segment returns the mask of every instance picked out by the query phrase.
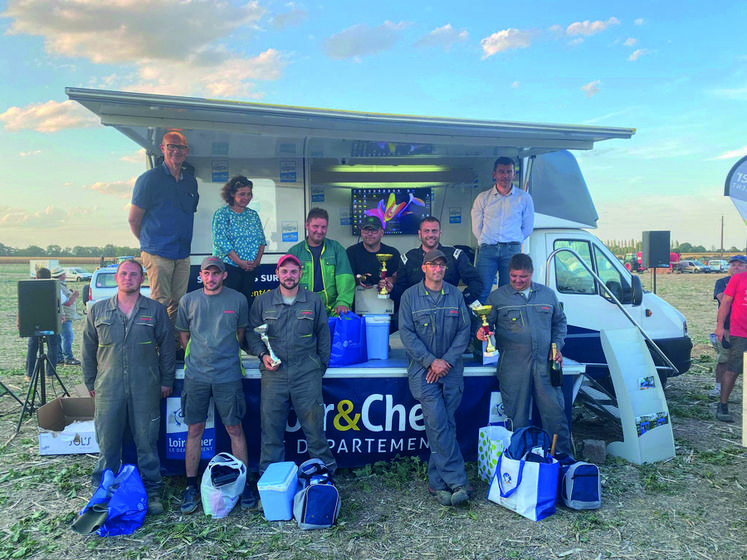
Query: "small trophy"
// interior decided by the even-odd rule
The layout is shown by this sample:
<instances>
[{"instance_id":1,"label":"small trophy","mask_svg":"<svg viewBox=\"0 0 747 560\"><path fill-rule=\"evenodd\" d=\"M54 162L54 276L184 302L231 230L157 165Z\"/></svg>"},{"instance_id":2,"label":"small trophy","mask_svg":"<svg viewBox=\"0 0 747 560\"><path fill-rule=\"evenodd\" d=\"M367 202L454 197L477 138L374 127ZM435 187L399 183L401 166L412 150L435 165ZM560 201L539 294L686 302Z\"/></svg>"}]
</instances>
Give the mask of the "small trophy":
<instances>
[{"instance_id":1,"label":"small trophy","mask_svg":"<svg viewBox=\"0 0 747 560\"><path fill-rule=\"evenodd\" d=\"M492 356L496 350L494 337L490 333L490 329L487 320L487 316L492 312L492 305L481 305L479 306L472 307L473 311L482 319L482 326L479 328L483 331L487 338L485 352L485 356Z\"/></svg>"},{"instance_id":2,"label":"small trophy","mask_svg":"<svg viewBox=\"0 0 747 560\"><path fill-rule=\"evenodd\" d=\"M383 280L386 278L386 262L394 256L391 254L383 254L379 253L375 255L377 259L381 264L380 279ZM389 298L389 292L383 285L378 294L378 298L383 299Z\"/></svg>"},{"instance_id":3,"label":"small trophy","mask_svg":"<svg viewBox=\"0 0 747 560\"><path fill-rule=\"evenodd\" d=\"M262 341L265 345L269 353L271 360L271 365L275 367L281 364L281 360L276 356L270 344L269 339L267 335L268 326L267 324L263 324L254 328L254 331L259 334Z\"/></svg>"}]
</instances>

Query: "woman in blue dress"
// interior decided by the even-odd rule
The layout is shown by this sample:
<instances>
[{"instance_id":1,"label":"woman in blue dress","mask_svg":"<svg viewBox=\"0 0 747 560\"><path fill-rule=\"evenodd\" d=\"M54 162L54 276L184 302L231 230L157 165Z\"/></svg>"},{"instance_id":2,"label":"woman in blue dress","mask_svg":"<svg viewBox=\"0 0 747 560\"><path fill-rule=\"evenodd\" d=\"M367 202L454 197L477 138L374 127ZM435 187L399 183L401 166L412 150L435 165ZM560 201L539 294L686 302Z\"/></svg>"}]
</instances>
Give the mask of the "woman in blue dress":
<instances>
[{"instance_id":1,"label":"woman in blue dress","mask_svg":"<svg viewBox=\"0 0 747 560\"><path fill-rule=\"evenodd\" d=\"M264 252L266 241L261 221L257 212L247 207L253 196L253 183L246 177L240 175L232 178L222 187L221 196L228 203L214 212L212 223L213 254L225 262L228 274L224 284L244 294L250 306L253 300L252 294L258 268Z\"/></svg>"}]
</instances>

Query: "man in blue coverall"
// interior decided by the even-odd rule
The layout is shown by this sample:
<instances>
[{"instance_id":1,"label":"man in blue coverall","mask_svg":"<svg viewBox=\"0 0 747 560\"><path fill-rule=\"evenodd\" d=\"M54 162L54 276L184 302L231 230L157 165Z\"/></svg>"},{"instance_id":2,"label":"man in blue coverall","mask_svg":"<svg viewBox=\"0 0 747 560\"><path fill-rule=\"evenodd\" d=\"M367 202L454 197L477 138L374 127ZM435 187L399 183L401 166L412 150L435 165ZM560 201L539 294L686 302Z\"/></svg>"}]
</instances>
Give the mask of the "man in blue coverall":
<instances>
[{"instance_id":1,"label":"man in blue coverall","mask_svg":"<svg viewBox=\"0 0 747 560\"><path fill-rule=\"evenodd\" d=\"M514 429L529 426L532 399L539 411L543 427L548 433L558 435L557 450L559 454L572 455L569 426L566 418L562 388L552 386L550 378L550 364L551 342L557 345L556 362L562 363L561 349L567 332L566 318L554 292L546 286L532 282L533 266L531 258L527 254L519 253L511 258L509 265L509 284L496 289L489 295L486 304L493 306L487 322L495 326L496 346L500 353L497 370L502 400L506 414L512 421ZM480 329L477 334L477 339L486 340L485 333Z\"/></svg>"},{"instance_id":2,"label":"man in blue coverall","mask_svg":"<svg viewBox=\"0 0 747 560\"><path fill-rule=\"evenodd\" d=\"M413 397L421 403L431 455L429 461L429 490L441 505L456 505L466 502L470 497L470 488L462 456L456 437L455 412L461 402L464 385L462 355L470 339L470 319L462 294L455 286L443 281L447 259L442 251L433 248L424 255L422 267L424 279L404 292L401 299L399 313L400 336L409 357L408 371L409 385Z\"/></svg>"}]
</instances>

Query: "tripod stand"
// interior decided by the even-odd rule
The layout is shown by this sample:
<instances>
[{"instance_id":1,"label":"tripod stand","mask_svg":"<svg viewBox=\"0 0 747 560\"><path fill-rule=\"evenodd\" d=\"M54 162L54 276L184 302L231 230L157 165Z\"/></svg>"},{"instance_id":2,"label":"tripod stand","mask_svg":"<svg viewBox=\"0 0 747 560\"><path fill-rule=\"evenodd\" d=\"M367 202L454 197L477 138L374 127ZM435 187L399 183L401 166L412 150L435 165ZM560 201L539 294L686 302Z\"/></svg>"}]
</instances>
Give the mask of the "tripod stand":
<instances>
[{"instance_id":1,"label":"tripod stand","mask_svg":"<svg viewBox=\"0 0 747 560\"><path fill-rule=\"evenodd\" d=\"M44 343L50 344L47 336L38 336L38 352L32 376L25 401L22 405L22 409L20 415L16 431L18 433L20 429L25 413L32 414L37 409L35 406L37 394L39 395L39 407L47 403L46 392L47 375L51 378L49 382L54 383L55 378L59 384L65 397L70 395L56 371L56 364L52 364L44 350Z\"/></svg>"}]
</instances>

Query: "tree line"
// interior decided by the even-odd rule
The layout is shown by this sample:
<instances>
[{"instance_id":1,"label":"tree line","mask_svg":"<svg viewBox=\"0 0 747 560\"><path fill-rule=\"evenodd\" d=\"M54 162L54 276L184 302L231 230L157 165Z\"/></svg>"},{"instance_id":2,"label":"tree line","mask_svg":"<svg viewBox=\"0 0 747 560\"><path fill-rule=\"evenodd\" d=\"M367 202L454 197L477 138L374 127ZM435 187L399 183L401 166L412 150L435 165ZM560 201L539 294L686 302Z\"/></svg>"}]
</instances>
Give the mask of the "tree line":
<instances>
[{"instance_id":1,"label":"tree line","mask_svg":"<svg viewBox=\"0 0 747 560\"><path fill-rule=\"evenodd\" d=\"M642 241L633 239L620 241L616 240L610 241L605 241L605 244L610 251L618 255L637 252L641 250ZM671 252L680 254L687 253L706 253L719 251L719 248L712 246L709 250L702 245L694 245L688 242L680 242L676 240L671 243ZM728 249L724 249L724 253L744 253L746 249L740 249L734 246Z\"/></svg>"},{"instance_id":2,"label":"tree line","mask_svg":"<svg viewBox=\"0 0 747 560\"><path fill-rule=\"evenodd\" d=\"M140 249L135 247L117 246L112 244L108 244L103 247L91 246L87 246L63 247L59 245L49 245L45 248L34 245L32 245L22 249L16 248L0 243L0 256L11 256L37 258L42 257L103 257L107 258L125 255L140 255Z\"/></svg>"}]
</instances>

